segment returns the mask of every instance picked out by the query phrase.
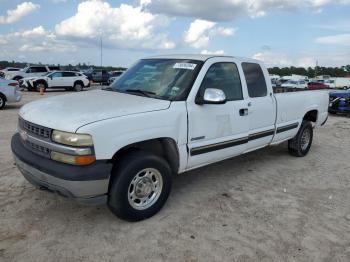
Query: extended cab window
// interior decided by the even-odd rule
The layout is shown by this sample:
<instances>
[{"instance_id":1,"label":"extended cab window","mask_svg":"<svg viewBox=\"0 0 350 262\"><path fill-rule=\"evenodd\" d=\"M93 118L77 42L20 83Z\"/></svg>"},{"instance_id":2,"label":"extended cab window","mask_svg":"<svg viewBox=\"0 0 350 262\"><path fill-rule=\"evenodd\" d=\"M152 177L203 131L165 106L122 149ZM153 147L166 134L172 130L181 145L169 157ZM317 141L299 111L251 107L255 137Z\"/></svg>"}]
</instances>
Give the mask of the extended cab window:
<instances>
[{"instance_id":1,"label":"extended cab window","mask_svg":"<svg viewBox=\"0 0 350 262\"><path fill-rule=\"evenodd\" d=\"M207 88L212 88L221 89L225 93L227 101L242 100L243 98L240 76L236 64L225 62L220 63L216 63L211 66L208 70L202 82L200 89L203 92Z\"/></svg>"},{"instance_id":2,"label":"extended cab window","mask_svg":"<svg viewBox=\"0 0 350 262\"><path fill-rule=\"evenodd\" d=\"M262 70L259 64L253 63L242 63L242 67L246 80L248 91L249 96L253 98L256 97L263 97L267 95L267 88L265 78Z\"/></svg>"}]
</instances>

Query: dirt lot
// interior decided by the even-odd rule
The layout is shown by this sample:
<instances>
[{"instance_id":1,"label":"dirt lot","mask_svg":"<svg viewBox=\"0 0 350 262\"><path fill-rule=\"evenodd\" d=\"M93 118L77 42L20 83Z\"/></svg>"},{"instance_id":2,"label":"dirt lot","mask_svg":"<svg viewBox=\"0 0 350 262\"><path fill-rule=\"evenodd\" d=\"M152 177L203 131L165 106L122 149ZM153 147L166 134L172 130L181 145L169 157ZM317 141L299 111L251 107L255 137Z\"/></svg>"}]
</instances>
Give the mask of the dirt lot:
<instances>
[{"instance_id":1,"label":"dirt lot","mask_svg":"<svg viewBox=\"0 0 350 262\"><path fill-rule=\"evenodd\" d=\"M10 149L10 139L16 128L18 111L21 105L36 99L43 99L38 94L25 92L22 104L9 106L5 110L0 112L0 261L165 261L350 261L350 117L331 117L325 126L316 132L313 146L309 155L304 158L295 158L288 155L285 145L269 148L180 175L175 179L173 190L168 202L159 214L148 220L137 223L130 223L122 221L113 216L106 207L83 206L49 193L35 189L24 179L14 165ZM45 97L62 94L62 92L46 93Z\"/></svg>"}]
</instances>

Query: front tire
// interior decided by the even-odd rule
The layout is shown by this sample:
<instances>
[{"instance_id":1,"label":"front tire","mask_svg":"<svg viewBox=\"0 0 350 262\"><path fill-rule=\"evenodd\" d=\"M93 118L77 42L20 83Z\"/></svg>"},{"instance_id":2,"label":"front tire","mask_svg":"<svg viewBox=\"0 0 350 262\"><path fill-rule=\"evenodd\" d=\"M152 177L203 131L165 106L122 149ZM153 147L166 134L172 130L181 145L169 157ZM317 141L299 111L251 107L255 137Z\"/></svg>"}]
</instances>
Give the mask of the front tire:
<instances>
[{"instance_id":1,"label":"front tire","mask_svg":"<svg viewBox=\"0 0 350 262\"><path fill-rule=\"evenodd\" d=\"M4 95L0 94L0 110L4 108L6 104L6 99Z\"/></svg>"},{"instance_id":2,"label":"front tire","mask_svg":"<svg viewBox=\"0 0 350 262\"><path fill-rule=\"evenodd\" d=\"M35 86L35 90L38 92L40 92L40 89L43 88L43 90L45 93L47 86L44 82L38 82L40 83L36 83Z\"/></svg>"},{"instance_id":3,"label":"front tire","mask_svg":"<svg viewBox=\"0 0 350 262\"><path fill-rule=\"evenodd\" d=\"M108 206L113 213L120 218L129 221L138 221L149 218L157 213L164 205L171 191L172 179L172 173L168 164L163 158L148 152L140 151L135 151L122 158L116 165L112 172L112 182L111 180L108 196Z\"/></svg>"},{"instance_id":4,"label":"front tire","mask_svg":"<svg viewBox=\"0 0 350 262\"><path fill-rule=\"evenodd\" d=\"M296 136L292 139L288 141L288 149L290 154L297 157L303 157L307 155L311 147L313 139L313 129L312 125L310 121L305 121L305 119L302 123L300 128Z\"/></svg>"}]
</instances>

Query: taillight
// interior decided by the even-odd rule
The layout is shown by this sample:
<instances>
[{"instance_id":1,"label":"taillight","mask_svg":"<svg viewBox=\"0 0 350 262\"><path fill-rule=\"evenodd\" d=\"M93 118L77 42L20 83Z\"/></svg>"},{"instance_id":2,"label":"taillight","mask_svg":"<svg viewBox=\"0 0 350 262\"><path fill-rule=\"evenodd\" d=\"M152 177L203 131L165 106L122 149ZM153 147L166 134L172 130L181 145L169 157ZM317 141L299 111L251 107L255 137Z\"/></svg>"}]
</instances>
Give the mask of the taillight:
<instances>
[{"instance_id":1,"label":"taillight","mask_svg":"<svg viewBox=\"0 0 350 262\"><path fill-rule=\"evenodd\" d=\"M18 85L18 83L9 83L8 86L17 87Z\"/></svg>"}]
</instances>

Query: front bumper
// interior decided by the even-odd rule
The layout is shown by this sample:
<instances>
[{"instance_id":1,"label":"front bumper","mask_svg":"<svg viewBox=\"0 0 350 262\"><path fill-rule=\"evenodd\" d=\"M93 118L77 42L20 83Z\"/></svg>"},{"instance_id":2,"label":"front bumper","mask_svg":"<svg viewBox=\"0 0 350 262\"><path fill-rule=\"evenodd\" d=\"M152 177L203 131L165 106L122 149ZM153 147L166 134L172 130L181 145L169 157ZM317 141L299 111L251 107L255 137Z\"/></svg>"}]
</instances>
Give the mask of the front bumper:
<instances>
[{"instance_id":1,"label":"front bumper","mask_svg":"<svg viewBox=\"0 0 350 262\"><path fill-rule=\"evenodd\" d=\"M18 168L26 179L35 186L41 189L46 189L50 191L86 204L99 204L106 203L110 173L113 165L106 161L100 160L88 166L75 166L61 163L48 159L42 157L32 152L23 146L19 134L15 134L12 139L11 146L15 161Z\"/></svg>"}]
</instances>

